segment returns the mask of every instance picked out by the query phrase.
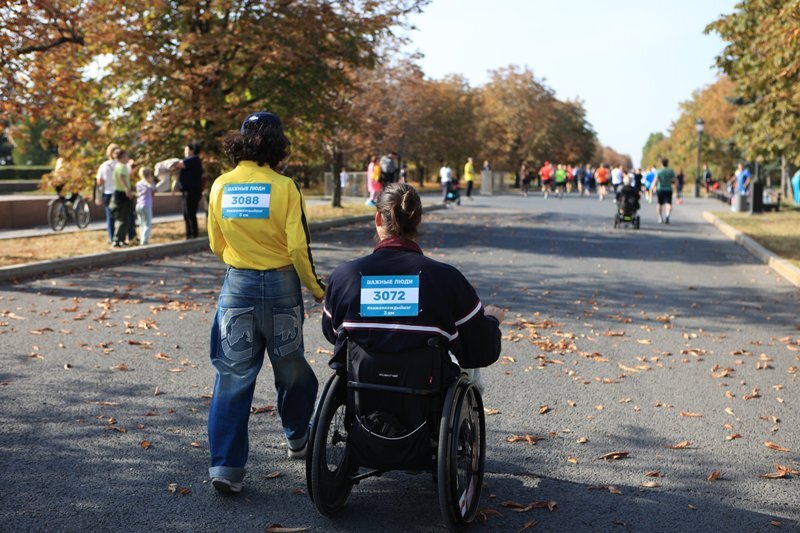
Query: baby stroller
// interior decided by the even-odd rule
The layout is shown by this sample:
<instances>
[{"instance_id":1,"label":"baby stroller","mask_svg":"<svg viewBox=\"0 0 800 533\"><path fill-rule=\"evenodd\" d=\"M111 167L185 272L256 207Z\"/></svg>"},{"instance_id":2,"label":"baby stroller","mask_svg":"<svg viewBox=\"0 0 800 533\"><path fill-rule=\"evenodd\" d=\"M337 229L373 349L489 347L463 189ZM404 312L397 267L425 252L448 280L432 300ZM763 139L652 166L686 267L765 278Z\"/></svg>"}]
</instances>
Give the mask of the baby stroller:
<instances>
[{"instance_id":1,"label":"baby stroller","mask_svg":"<svg viewBox=\"0 0 800 533\"><path fill-rule=\"evenodd\" d=\"M460 206L460 190L459 183L457 179L453 179L450 183L446 198L446 202L454 202Z\"/></svg>"},{"instance_id":2,"label":"baby stroller","mask_svg":"<svg viewBox=\"0 0 800 533\"><path fill-rule=\"evenodd\" d=\"M614 229L623 224L631 224L635 230L640 228L640 219L638 212L640 207L638 191L633 187L629 185L624 185L616 195L616 210L614 222Z\"/></svg>"}]
</instances>

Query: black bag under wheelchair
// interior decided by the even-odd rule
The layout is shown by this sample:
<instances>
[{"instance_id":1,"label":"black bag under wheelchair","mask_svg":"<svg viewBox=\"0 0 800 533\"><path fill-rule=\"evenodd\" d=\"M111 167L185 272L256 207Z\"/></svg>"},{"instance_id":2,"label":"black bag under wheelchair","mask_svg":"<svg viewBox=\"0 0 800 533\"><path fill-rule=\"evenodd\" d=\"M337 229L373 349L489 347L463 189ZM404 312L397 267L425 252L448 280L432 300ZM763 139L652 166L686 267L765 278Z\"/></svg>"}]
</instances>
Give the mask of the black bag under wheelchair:
<instances>
[{"instance_id":1,"label":"black bag under wheelchair","mask_svg":"<svg viewBox=\"0 0 800 533\"><path fill-rule=\"evenodd\" d=\"M485 424L482 400L478 388L452 363L446 349L447 341L433 336L426 347L397 354L375 353L347 340L347 376L334 374L325 385L313 417L306 457L307 492L322 515L332 516L343 508L353 486L363 480L392 470L432 472L438 491L440 509L449 527L457 531L469 524L477 514L483 479L485 455Z\"/></svg>"}]
</instances>

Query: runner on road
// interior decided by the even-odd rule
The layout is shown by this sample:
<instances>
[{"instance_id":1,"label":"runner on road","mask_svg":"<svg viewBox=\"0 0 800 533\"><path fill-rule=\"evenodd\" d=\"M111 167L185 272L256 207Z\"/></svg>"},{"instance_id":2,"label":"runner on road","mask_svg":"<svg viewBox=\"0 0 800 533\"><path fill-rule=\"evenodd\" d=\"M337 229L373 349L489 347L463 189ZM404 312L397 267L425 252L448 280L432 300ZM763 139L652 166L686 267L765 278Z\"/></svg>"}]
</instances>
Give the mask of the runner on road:
<instances>
[{"instance_id":1,"label":"runner on road","mask_svg":"<svg viewBox=\"0 0 800 533\"><path fill-rule=\"evenodd\" d=\"M595 176L598 188L598 192L599 200L603 201L608 192L607 188L609 181L609 171L605 164L601 164L597 169L595 173Z\"/></svg>"},{"instance_id":2,"label":"runner on road","mask_svg":"<svg viewBox=\"0 0 800 533\"><path fill-rule=\"evenodd\" d=\"M288 156L290 144L283 131L280 119L272 113L260 112L248 115L238 132L229 134L224 141L224 150L236 168L215 180L209 196L208 229L210 248L221 261L228 265L210 335L211 361L217 372L209 413L208 428L211 459L209 474L213 487L220 493L237 493L241 491L249 449L248 425L256 381L267 351L277 391L277 409L288 446L289 459L305 458L309 423L315 404L318 382L304 355L303 331L304 313L301 283L309 289L317 302L322 302L325 286L316 273L311 251L304 199L298 184L274 170Z\"/></svg>"},{"instance_id":3,"label":"runner on road","mask_svg":"<svg viewBox=\"0 0 800 533\"><path fill-rule=\"evenodd\" d=\"M551 182L554 170L552 166L549 161L546 161L539 171L539 175L541 179L542 191L545 199L547 199L551 188Z\"/></svg>"},{"instance_id":4,"label":"runner on road","mask_svg":"<svg viewBox=\"0 0 800 533\"><path fill-rule=\"evenodd\" d=\"M567 174L566 170L563 164L559 164L555 172L554 176L556 195L559 199L563 198L564 193L566 188Z\"/></svg>"},{"instance_id":5,"label":"runner on road","mask_svg":"<svg viewBox=\"0 0 800 533\"><path fill-rule=\"evenodd\" d=\"M464 178L467 185L467 190L466 194L468 199L474 200L471 196L474 184L476 173L474 166L473 158L469 157L464 167Z\"/></svg>"},{"instance_id":6,"label":"runner on road","mask_svg":"<svg viewBox=\"0 0 800 533\"><path fill-rule=\"evenodd\" d=\"M675 174L673 170L668 167L668 159L665 158L661 160L663 168L658 171L651 189L656 192L658 204L657 207L658 220L659 224L663 223L668 224L672 208L672 200L673 186L675 179Z\"/></svg>"}]
</instances>

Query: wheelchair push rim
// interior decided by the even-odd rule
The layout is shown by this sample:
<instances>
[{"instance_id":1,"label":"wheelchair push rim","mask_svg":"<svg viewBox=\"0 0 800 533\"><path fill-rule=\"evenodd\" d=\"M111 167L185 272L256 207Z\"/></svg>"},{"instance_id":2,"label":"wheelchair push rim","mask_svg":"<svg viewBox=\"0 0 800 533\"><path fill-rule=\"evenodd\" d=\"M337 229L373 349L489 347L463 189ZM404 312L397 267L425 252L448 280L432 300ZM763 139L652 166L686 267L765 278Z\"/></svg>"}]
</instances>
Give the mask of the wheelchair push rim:
<instances>
[{"instance_id":1,"label":"wheelchair push rim","mask_svg":"<svg viewBox=\"0 0 800 533\"><path fill-rule=\"evenodd\" d=\"M326 516L331 516L343 508L353 486L347 446L348 432L346 421L346 386L341 377L335 376L331 381L326 397L322 400L319 416L316 425L310 461L311 465L310 486L314 503L320 513Z\"/></svg>"},{"instance_id":2,"label":"wheelchair push rim","mask_svg":"<svg viewBox=\"0 0 800 533\"><path fill-rule=\"evenodd\" d=\"M483 480L485 456L485 424L482 401L477 388L466 380L461 380L455 388L452 402L445 402L451 407L443 415L439 444L438 469L440 509L450 528L459 531L472 522L478 510Z\"/></svg>"}]
</instances>

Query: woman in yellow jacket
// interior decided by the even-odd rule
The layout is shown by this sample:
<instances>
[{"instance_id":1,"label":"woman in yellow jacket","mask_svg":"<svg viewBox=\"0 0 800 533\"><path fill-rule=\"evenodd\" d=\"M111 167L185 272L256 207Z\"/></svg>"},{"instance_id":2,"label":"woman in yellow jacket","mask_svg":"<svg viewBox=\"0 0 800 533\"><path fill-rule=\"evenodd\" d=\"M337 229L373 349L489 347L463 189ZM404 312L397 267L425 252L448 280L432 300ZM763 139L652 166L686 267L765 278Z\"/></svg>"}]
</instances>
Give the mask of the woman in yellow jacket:
<instances>
[{"instance_id":1,"label":"woman in yellow jacket","mask_svg":"<svg viewBox=\"0 0 800 533\"><path fill-rule=\"evenodd\" d=\"M211 459L209 474L216 489L227 494L241 492L248 452L248 422L256 380L266 352L272 365L277 393L277 408L288 444L290 458L304 458L308 424L314 408L318 381L305 359L302 328L304 317L301 283L309 289L318 302L322 301L325 287L314 268L303 196L296 182L274 170L288 154L290 143L284 135L279 117L260 111L247 117L240 130L224 139L224 150L237 167L215 180L209 196L208 232L211 250L228 266L211 332L211 360L217 371L208 424Z\"/></svg>"}]
</instances>

